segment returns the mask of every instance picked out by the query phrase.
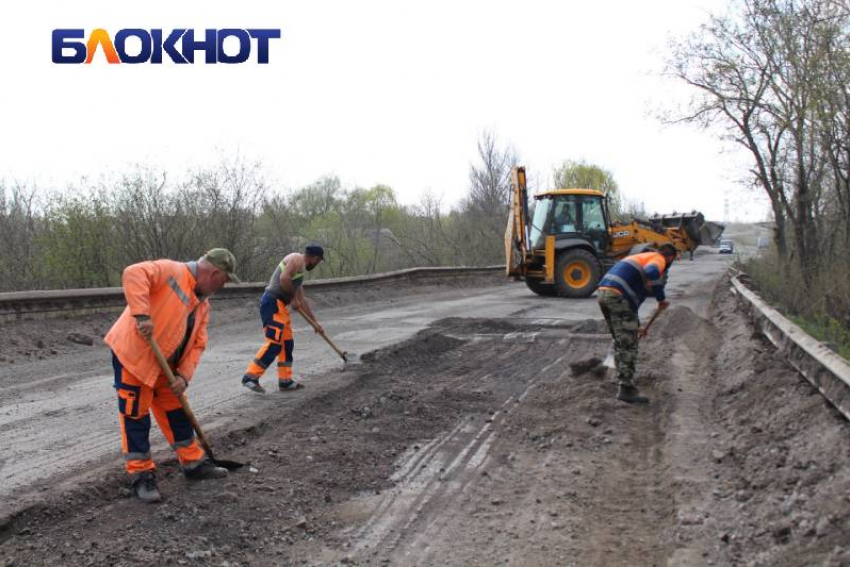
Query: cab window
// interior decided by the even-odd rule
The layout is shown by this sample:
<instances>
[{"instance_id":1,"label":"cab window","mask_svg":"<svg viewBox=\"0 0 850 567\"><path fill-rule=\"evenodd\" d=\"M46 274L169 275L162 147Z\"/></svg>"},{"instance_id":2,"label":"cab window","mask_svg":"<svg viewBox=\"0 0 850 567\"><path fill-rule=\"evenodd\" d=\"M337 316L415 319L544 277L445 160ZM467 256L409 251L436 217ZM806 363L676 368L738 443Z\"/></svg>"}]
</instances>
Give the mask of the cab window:
<instances>
[{"instance_id":1,"label":"cab window","mask_svg":"<svg viewBox=\"0 0 850 567\"><path fill-rule=\"evenodd\" d=\"M556 202L553 218L553 233L568 233L577 231L577 225L576 202L571 199L559 199Z\"/></svg>"},{"instance_id":2,"label":"cab window","mask_svg":"<svg viewBox=\"0 0 850 567\"><path fill-rule=\"evenodd\" d=\"M582 204L584 231L606 229L605 221L601 199L597 198L584 198Z\"/></svg>"}]
</instances>

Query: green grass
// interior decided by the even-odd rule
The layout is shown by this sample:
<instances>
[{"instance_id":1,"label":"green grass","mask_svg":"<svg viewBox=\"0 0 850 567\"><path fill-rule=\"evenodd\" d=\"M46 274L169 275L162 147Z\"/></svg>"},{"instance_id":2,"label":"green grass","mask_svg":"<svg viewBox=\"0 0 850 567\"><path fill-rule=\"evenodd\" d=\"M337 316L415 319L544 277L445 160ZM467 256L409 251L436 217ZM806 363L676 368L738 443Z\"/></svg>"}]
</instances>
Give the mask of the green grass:
<instances>
[{"instance_id":1,"label":"green grass","mask_svg":"<svg viewBox=\"0 0 850 567\"><path fill-rule=\"evenodd\" d=\"M750 277L755 291L766 301L815 339L830 345L837 354L850 362L850 330L824 308L827 303L824 290L846 280L846 269L842 266L817 279L815 286L805 287L798 272L782 268L778 259L773 253L751 258L739 263L738 267Z\"/></svg>"},{"instance_id":2,"label":"green grass","mask_svg":"<svg viewBox=\"0 0 850 567\"><path fill-rule=\"evenodd\" d=\"M837 321L826 316L819 321L814 321L801 316L791 316L790 319L807 333L816 339L822 342L829 343L840 356L849 361L850 361L850 332Z\"/></svg>"}]
</instances>

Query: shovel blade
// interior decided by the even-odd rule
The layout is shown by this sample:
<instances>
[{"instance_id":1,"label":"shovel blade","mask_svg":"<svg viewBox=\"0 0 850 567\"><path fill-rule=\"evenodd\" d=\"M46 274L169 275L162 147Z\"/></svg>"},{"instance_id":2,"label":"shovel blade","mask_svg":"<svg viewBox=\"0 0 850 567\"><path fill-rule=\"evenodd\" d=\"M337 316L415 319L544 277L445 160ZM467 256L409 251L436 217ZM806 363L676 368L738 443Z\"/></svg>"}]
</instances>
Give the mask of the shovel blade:
<instances>
[{"instance_id":1,"label":"shovel blade","mask_svg":"<svg viewBox=\"0 0 850 567\"><path fill-rule=\"evenodd\" d=\"M610 369L615 369L615 363L613 345L609 350L603 362L603 366Z\"/></svg>"},{"instance_id":2,"label":"shovel blade","mask_svg":"<svg viewBox=\"0 0 850 567\"><path fill-rule=\"evenodd\" d=\"M356 353L349 352L345 352L343 355L343 359L346 365L357 365L361 364L360 356Z\"/></svg>"},{"instance_id":3,"label":"shovel blade","mask_svg":"<svg viewBox=\"0 0 850 567\"><path fill-rule=\"evenodd\" d=\"M212 456L213 455L208 455L212 463L216 466L224 468L230 471L234 471L243 468L246 464L224 459L218 459Z\"/></svg>"}]
</instances>

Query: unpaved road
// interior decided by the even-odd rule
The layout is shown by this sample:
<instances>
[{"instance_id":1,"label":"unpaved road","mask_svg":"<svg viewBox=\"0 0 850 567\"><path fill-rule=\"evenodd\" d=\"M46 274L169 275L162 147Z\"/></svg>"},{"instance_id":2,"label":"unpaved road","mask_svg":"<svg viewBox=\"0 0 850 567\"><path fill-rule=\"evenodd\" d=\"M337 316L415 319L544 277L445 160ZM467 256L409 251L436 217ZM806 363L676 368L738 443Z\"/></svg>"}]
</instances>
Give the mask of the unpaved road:
<instances>
[{"instance_id":1,"label":"unpaved road","mask_svg":"<svg viewBox=\"0 0 850 567\"><path fill-rule=\"evenodd\" d=\"M534 297L522 286L430 290L415 297L319 310L327 328L349 349L364 352L384 346L359 369L342 372L325 347L299 327L299 357L309 388L291 396L277 393L255 398L237 385L244 363L257 344L256 323L245 316L213 328L213 344L190 391L198 413L218 431L214 439L221 454L250 461L260 472L239 474L217 483L185 484L171 460L161 468L165 504L148 507L128 497L116 452L118 440L104 353L81 350L57 359L8 366L0 374L4 497L21 494L34 459L51 468L42 477L54 479L57 469L67 479L4 528L0 559L19 565L281 564L506 565L850 565L850 432L846 423L802 380L752 334L720 278L728 259L710 253L677 264L669 282L675 307L658 320L639 360L640 385L654 401L647 407L632 407L613 401L614 381L594 373L572 374L568 363L605 355L609 345L594 301L567 301ZM33 432L25 441L9 430L16 397L41 395L33 407L54 409L29 411L13 428ZM39 439L37 431L55 418L57 424ZM60 363L68 377L50 381ZM65 461L44 456L62 450ZM7 459L10 442L18 453Z\"/></svg>"},{"instance_id":2,"label":"unpaved road","mask_svg":"<svg viewBox=\"0 0 850 567\"><path fill-rule=\"evenodd\" d=\"M77 471L106 456L114 455L118 446L116 406L110 355L99 337L105 333L116 316L99 316L84 321L46 321L12 325L3 330L5 341L0 340L0 351L10 351L9 340L18 351L45 357L41 360L18 355L14 364L0 363L0 498L4 509L15 509L30 502L30 496L39 496L45 485L41 481ZM383 300L373 292L363 292L362 297L322 297L320 302L345 304L330 308L316 307L317 314L330 336L345 350L363 353L405 340L435 320L451 316L472 317L548 318L554 320L578 320L599 316L595 299L568 302L532 295L523 284L509 285L496 275L476 285L458 288L446 286L410 288ZM219 309L214 306L209 344L189 394L193 408L210 431L236 420L252 419L258 408L268 411L278 402L272 397L258 401L239 382L247 364L263 341L254 303L241 301L235 306L229 301ZM340 367L339 357L294 314L296 375L311 385L311 376ZM712 277L719 275L728 259L706 254L701 262L683 262L670 293L674 300L687 294L692 305L704 311ZM68 347L67 331L83 331L96 338L95 345L49 356L50 351ZM272 368L266 375L263 383L274 385Z\"/></svg>"}]
</instances>

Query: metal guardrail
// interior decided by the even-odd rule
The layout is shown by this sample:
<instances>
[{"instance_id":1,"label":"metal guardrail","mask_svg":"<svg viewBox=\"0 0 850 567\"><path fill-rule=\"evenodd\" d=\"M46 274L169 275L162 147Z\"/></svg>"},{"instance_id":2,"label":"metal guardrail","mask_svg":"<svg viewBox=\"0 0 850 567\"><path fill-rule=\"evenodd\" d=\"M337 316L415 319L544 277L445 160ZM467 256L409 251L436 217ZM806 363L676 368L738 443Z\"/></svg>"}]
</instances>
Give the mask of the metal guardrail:
<instances>
[{"instance_id":1,"label":"metal guardrail","mask_svg":"<svg viewBox=\"0 0 850 567\"><path fill-rule=\"evenodd\" d=\"M119 287L61 290L46 290L0 293L0 322L54 317L71 316L89 313L121 311L126 304L123 289ZM365 276L323 279L304 282L308 290L322 291L349 287L381 285L393 281L426 281L470 276L494 274L504 270L503 266L484 267L429 267L413 268ZM215 301L259 296L268 282L229 284L215 295Z\"/></svg>"},{"instance_id":2,"label":"metal guardrail","mask_svg":"<svg viewBox=\"0 0 850 567\"><path fill-rule=\"evenodd\" d=\"M823 343L813 338L766 303L735 276L731 279L734 288L758 330L765 335L791 365L796 369L832 403L844 417L850 420L850 363L832 351Z\"/></svg>"}]
</instances>

